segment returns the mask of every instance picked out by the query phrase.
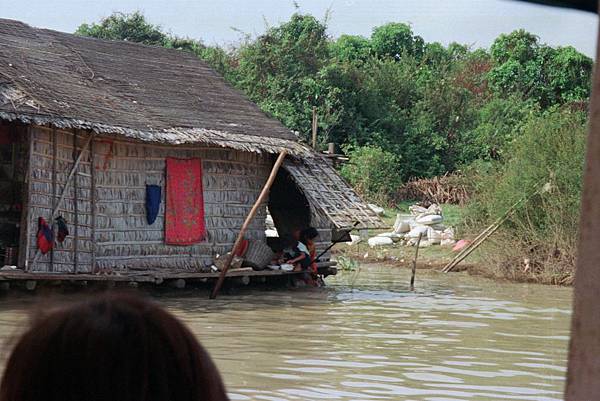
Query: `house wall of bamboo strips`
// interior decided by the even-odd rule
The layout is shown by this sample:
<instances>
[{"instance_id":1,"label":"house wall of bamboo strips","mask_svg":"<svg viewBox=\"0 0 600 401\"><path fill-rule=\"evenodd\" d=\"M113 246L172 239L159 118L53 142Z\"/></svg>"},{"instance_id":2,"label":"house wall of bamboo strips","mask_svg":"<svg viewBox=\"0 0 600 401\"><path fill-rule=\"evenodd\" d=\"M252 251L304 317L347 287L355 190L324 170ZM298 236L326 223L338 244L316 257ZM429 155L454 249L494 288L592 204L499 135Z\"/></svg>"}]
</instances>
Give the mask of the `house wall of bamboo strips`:
<instances>
[{"instance_id":1,"label":"house wall of bamboo strips","mask_svg":"<svg viewBox=\"0 0 600 401\"><path fill-rule=\"evenodd\" d=\"M187 146L134 142L120 137L96 136L88 143L91 133L83 130L64 130L31 125L29 130L32 144L28 188L27 230L20 251L27 255L26 267L28 271L83 273L105 268L117 269L197 269L211 263L216 255L230 251L244 220L258 196L269 174L272 164L271 155L215 147ZM187 158L201 158L203 168L203 181L207 237L206 241L190 246L165 245L164 240L165 180L165 161L166 157ZM43 217L49 222L80 151L83 154L56 214L67 219L70 234L62 244L57 243L53 251L43 255L39 253L36 242L38 217ZM145 204L146 184L156 184L162 187L162 198L159 214L153 225L147 225ZM265 239L266 202L251 223L246 235L248 239ZM311 206L311 223L321 230L320 248L327 246L331 236L330 223Z\"/></svg>"}]
</instances>

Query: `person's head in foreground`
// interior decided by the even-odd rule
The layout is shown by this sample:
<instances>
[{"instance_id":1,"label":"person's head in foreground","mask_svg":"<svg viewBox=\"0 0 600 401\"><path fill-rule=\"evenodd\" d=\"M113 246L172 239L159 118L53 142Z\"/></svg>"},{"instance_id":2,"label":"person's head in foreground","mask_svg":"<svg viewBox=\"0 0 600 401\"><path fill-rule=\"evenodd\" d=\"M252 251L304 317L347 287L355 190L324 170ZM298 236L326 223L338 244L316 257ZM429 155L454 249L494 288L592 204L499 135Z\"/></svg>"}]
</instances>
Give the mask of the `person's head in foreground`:
<instances>
[{"instance_id":1,"label":"person's head in foreground","mask_svg":"<svg viewBox=\"0 0 600 401\"><path fill-rule=\"evenodd\" d=\"M153 303L132 295L91 295L89 299L58 308L37 318L16 344L7 363L0 389L0 401L217 401L228 400L220 375L210 357L188 329L172 315Z\"/></svg>"}]
</instances>

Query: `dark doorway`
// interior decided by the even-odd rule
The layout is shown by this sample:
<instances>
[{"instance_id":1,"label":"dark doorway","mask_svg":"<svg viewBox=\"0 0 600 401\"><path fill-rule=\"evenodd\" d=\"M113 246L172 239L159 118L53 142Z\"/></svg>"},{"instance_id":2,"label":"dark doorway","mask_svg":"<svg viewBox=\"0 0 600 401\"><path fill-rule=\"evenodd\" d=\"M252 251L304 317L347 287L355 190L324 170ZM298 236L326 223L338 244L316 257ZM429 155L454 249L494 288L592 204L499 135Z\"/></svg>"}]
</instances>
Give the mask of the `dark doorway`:
<instances>
[{"instance_id":1,"label":"dark doorway","mask_svg":"<svg viewBox=\"0 0 600 401\"><path fill-rule=\"evenodd\" d=\"M5 122L0 122L0 265L17 265L18 259L19 242L22 211L24 206L25 190L25 174L28 156L26 128L21 124Z\"/></svg>"},{"instance_id":2,"label":"dark doorway","mask_svg":"<svg viewBox=\"0 0 600 401\"><path fill-rule=\"evenodd\" d=\"M280 237L287 234L291 234L296 230L301 230L310 226L311 220L311 215L309 203L304 195L299 189L289 173L284 169L280 169L277 174L275 181L271 187L268 205L268 210L272 217L276 229Z\"/></svg>"}]
</instances>

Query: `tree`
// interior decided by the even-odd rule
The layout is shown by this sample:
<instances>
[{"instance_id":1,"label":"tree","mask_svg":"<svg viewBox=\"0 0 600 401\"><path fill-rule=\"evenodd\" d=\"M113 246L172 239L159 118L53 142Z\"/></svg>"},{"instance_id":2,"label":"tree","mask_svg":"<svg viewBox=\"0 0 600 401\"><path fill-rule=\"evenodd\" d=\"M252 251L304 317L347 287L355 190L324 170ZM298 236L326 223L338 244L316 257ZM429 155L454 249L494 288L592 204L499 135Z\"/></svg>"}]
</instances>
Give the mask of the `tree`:
<instances>
[{"instance_id":1,"label":"tree","mask_svg":"<svg viewBox=\"0 0 600 401\"><path fill-rule=\"evenodd\" d=\"M80 25L74 34L112 40L123 40L146 44L150 45L163 46L167 45L169 41L167 35L163 32L159 26L153 25L147 22L144 16L139 12L135 12L131 14L127 14L116 12L100 21L100 23L84 24Z\"/></svg>"},{"instance_id":2,"label":"tree","mask_svg":"<svg viewBox=\"0 0 600 401\"><path fill-rule=\"evenodd\" d=\"M270 29L254 41L248 42L240 47L237 55L239 79L237 84L249 97L260 105L263 109L279 119L290 128L299 132L308 137L310 130L312 107L324 105L326 95L323 84L319 77L319 72L330 60L330 49L325 25L312 16L298 14L294 14L288 22Z\"/></svg>"},{"instance_id":3,"label":"tree","mask_svg":"<svg viewBox=\"0 0 600 401\"><path fill-rule=\"evenodd\" d=\"M402 23L388 23L374 29L371 36L371 46L375 54L381 57L391 57L395 59L399 59L404 56L411 56L418 59L422 57L424 50L425 42L420 36L414 35L412 30L409 25Z\"/></svg>"},{"instance_id":4,"label":"tree","mask_svg":"<svg viewBox=\"0 0 600 401\"><path fill-rule=\"evenodd\" d=\"M514 141L521 135L523 122L556 106L584 109L589 96L592 60L570 47L552 47L541 43L537 36L522 30L499 36L488 51L455 43L445 46L439 43L427 43L405 23L389 23L375 28L370 37L343 35L334 40L328 36L326 24L310 15L295 13L288 21L270 28L256 39L248 38L236 48L226 50L217 46L206 46L199 40L177 37L146 21L141 13L125 14L117 13L96 23L79 26L78 34L116 40L127 40L177 49L191 53L204 60L261 107L307 141L310 137L312 109L317 108L320 146L331 140L342 148L354 149L352 156L369 161L374 154L390 161L389 155L393 155L393 176L401 180L417 177L428 177L464 168L479 160L505 162Z\"/></svg>"},{"instance_id":5,"label":"tree","mask_svg":"<svg viewBox=\"0 0 600 401\"><path fill-rule=\"evenodd\" d=\"M342 61L365 61L371 54L371 44L369 39L356 35L341 35L336 41L331 42L331 52L334 57Z\"/></svg>"},{"instance_id":6,"label":"tree","mask_svg":"<svg viewBox=\"0 0 600 401\"><path fill-rule=\"evenodd\" d=\"M523 30L517 30L508 35L500 35L492 45L491 52L495 65L490 71L488 78L492 89L498 96L508 96L516 93L521 94L523 99L532 99L540 103L543 108L572 101L580 101L589 98L592 60L578 52L571 47L555 48L540 44L537 37Z\"/></svg>"}]
</instances>

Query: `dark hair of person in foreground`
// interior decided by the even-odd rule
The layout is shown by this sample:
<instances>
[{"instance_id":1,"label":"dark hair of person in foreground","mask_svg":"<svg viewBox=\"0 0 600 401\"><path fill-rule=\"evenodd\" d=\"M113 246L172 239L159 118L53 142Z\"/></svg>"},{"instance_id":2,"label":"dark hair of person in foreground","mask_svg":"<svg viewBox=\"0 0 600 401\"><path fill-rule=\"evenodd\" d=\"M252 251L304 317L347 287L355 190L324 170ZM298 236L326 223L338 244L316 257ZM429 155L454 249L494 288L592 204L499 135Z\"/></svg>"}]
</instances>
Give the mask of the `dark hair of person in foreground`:
<instances>
[{"instance_id":1,"label":"dark hair of person in foreground","mask_svg":"<svg viewBox=\"0 0 600 401\"><path fill-rule=\"evenodd\" d=\"M154 303L129 294L103 295L91 295L89 299L58 308L36 318L31 326L17 342L7 363L0 389L0 401L219 401L228 400L221 377L210 357L188 329L172 315Z\"/></svg>"}]
</instances>

